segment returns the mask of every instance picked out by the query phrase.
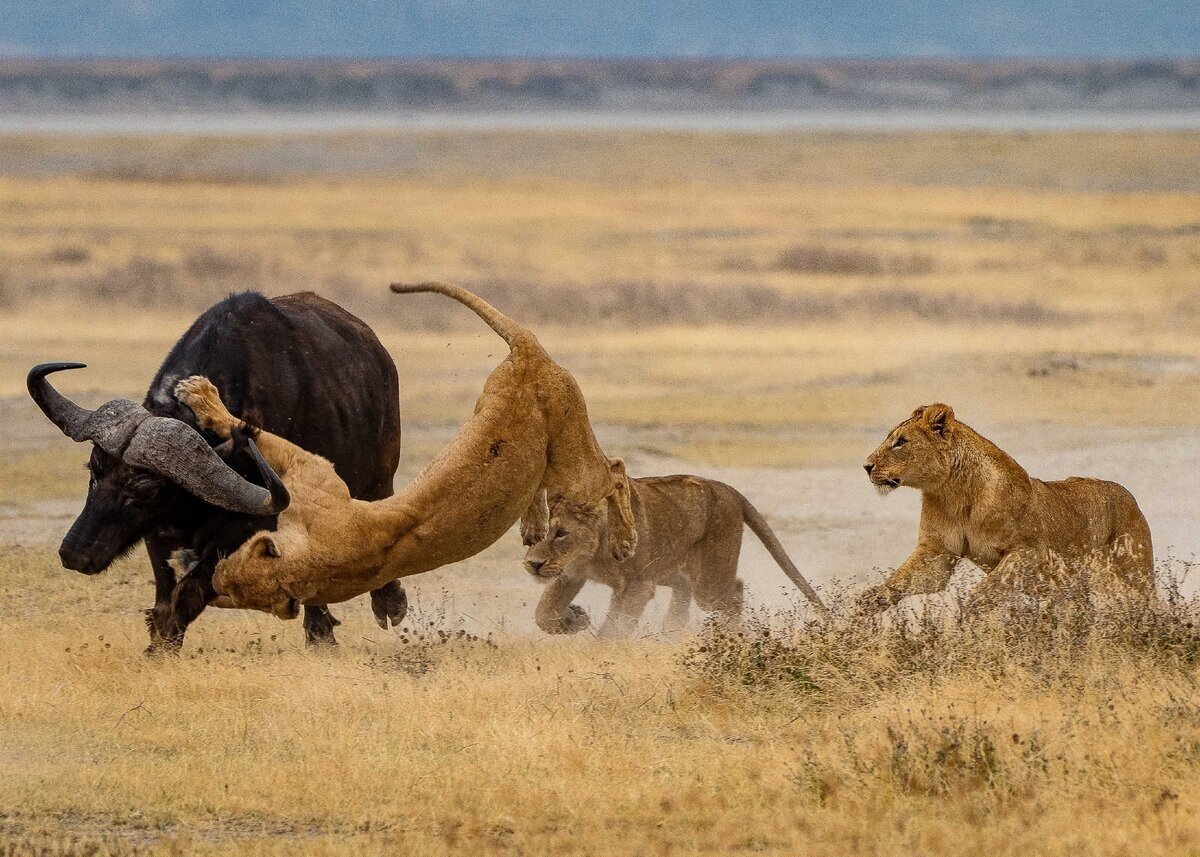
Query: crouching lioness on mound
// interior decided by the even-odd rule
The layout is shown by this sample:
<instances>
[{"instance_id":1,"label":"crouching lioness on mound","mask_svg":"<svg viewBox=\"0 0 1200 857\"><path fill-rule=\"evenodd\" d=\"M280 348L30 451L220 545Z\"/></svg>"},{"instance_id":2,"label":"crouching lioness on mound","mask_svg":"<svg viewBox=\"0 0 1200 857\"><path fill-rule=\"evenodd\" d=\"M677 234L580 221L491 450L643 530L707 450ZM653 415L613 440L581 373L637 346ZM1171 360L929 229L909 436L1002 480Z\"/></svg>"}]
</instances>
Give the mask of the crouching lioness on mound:
<instances>
[{"instance_id":1,"label":"crouching lioness on mound","mask_svg":"<svg viewBox=\"0 0 1200 857\"><path fill-rule=\"evenodd\" d=\"M291 492L291 505L278 519L277 530L258 532L215 567L214 588L238 607L254 608L292 619L300 605L334 603L357 596L395 578L427 571L471 556L491 545L522 517L522 534L528 545L542 538L546 525L545 490L561 494L607 518L613 534L609 549L623 557L634 553L636 534L625 486L615 484L607 460L592 433L582 395L573 377L550 358L532 334L465 289L438 283L392 287L397 293L438 292L462 302L483 318L510 346L510 355L490 374L472 417L406 489L375 503L353 499L329 462L277 436L249 429L266 461ZM177 384L177 396L194 411L198 424L224 438L246 426L228 412L214 387L203 377L190 377Z\"/></svg>"},{"instance_id":2,"label":"crouching lioness on mound","mask_svg":"<svg viewBox=\"0 0 1200 857\"><path fill-rule=\"evenodd\" d=\"M792 563L765 519L738 491L722 483L690 475L628 479L621 459L610 461L616 483L627 485L639 542L636 556L622 560L614 559L611 547L612 534L606 517L594 509L553 496L547 537L529 548L524 561L529 574L549 582L535 612L536 623L547 633L575 633L591 624L585 610L571 603L588 579L605 584L614 589L609 612L599 632L602 637L621 637L631 635L658 585L672 588L672 597L665 620L666 631L685 627L693 595L702 609L735 618L743 609L743 583L736 575L744 525L749 526L791 580L821 612L826 610L816 593Z\"/></svg>"},{"instance_id":3,"label":"crouching lioness on mound","mask_svg":"<svg viewBox=\"0 0 1200 857\"><path fill-rule=\"evenodd\" d=\"M868 476L882 494L904 485L923 492L917 547L906 561L883 583L861 594L858 605L867 610L883 610L910 594L929 594L944 590L959 559L969 559L987 574L969 600L973 606L987 606L1003 593L1038 594L1064 582L1071 575L1094 572L1099 580L1148 597L1154 592L1151 532L1132 494L1119 484L1096 479L1075 477L1049 483L1031 477L1015 460L956 418L948 404L934 404L916 409L911 417L893 429L864 465Z\"/></svg>"}]
</instances>

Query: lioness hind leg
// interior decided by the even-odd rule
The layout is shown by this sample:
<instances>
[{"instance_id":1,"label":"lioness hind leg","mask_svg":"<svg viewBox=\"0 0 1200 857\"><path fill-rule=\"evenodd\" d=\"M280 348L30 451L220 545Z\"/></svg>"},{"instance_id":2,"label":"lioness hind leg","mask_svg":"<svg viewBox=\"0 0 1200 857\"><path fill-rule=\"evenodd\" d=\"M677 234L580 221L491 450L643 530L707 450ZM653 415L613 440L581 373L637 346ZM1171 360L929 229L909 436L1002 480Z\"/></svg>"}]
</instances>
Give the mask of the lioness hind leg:
<instances>
[{"instance_id":1,"label":"lioness hind leg","mask_svg":"<svg viewBox=\"0 0 1200 857\"><path fill-rule=\"evenodd\" d=\"M1127 515L1122 529L1111 545L1111 566L1117 581L1137 596L1153 598L1156 592L1152 543L1149 527L1141 513L1135 506Z\"/></svg>"},{"instance_id":2,"label":"lioness hind leg","mask_svg":"<svg viewBox=\"0 0 1200 857\"><path fill-rule=\"evenodd\" d=\"M549 513L546 490L542 489L536 493L533 501L521 517L520 528L523 546L529 547L543 541L547 534L549 518Z\"/></svg>"}]
</instances>

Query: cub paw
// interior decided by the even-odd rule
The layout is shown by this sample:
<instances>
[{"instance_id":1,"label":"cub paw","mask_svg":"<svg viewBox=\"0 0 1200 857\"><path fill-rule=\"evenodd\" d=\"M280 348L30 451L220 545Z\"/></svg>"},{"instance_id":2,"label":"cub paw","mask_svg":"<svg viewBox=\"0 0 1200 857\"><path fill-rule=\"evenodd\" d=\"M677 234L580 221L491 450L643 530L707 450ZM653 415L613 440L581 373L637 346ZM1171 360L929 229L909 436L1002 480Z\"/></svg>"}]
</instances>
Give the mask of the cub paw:
<instances>
[{"instance_id":1,"label":"cub paw","mask_svg":"<svg viewBox=\"0 0 1200 857\"><path fill-rule=\"evenodd\" d=\"M569 604L565 611L562 618L563 628L563 632L569 634L574 634L589 628L591 624L589 615L583 608L575 604Z\"/></svg>"},{"instance_id":2,"label":"cub paw","mask_svg":"<svg viewBox=\"0 0 1200 857\"><path fill-rule=\"evenodd\" d=\"M589 628L591 624L590 617L582 607L571 603L558 615L548 615L540 612L536 617L537 624L545 633L554 635L569 634L574 634Z\"/></svg>"}]
</instances>

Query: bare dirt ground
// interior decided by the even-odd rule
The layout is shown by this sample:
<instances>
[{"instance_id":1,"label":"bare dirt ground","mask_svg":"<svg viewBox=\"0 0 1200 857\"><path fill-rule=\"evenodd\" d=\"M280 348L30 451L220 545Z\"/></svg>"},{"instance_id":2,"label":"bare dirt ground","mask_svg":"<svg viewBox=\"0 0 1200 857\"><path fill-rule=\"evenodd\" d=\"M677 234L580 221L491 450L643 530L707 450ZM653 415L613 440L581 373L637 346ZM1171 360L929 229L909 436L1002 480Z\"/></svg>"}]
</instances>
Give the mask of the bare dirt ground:
<instances>
[{"instance_id":1,"label":"bare dirt ground","mask_svg":"<svg viewBox=\"0 0 1200 857\"><path fill-rule=\"evenodd\" d=\"M837 467L766 468L726 467L654 454L655 431L600 424L596 429L606 449L626 457L631 475L696 474L725 481L741 490L765 513L799 567L820 590L859 588L902 562L914 545L920 495L907 489L881 499L852 459ZM1194 524L1194 498L1200 495L1200 431L1052 427L1032 433L1001 423L994 427L976 420L976 427L1016 456L1031 474L1047 480L1087 474L1120 482L1134 493L1152 526L1157 556L1188 560L1200 553L1200 530ZM515 529L493 547L468 561L404 581L415 604L448 605L463 627L474 632L541 636L531 619L540 586L521 570L522 547ZM0 505L0 545L48 549L56 546L82 505L81 499L49 499ZM752 534L746 531L741 567L750 606L776 608L803 601ZM73 452L70 442L39 425L39 414L14 433L30 442L31 435L45 437L47 449ZM590 583L578 600L594 617L604 615L609 589ZM446 436L446 428L408 424L406 432L422 450ZM654 633L667 599L665 589L648 611L642 633ZM0 410L29 417L27 402L8 400ZM141 549L129 561L151 579ZM971 565L964 563L956 579L967 585L973 578ZM137 624L141 603L128 604L131 624ZM201 622L228 621L219 611L209 611ZM366 611L365 598L340 610ZM103 575L85 585L100 588L108 586ZM859 458L864 459L874 446L864 443Z\"/></svg>"}]
</instances>

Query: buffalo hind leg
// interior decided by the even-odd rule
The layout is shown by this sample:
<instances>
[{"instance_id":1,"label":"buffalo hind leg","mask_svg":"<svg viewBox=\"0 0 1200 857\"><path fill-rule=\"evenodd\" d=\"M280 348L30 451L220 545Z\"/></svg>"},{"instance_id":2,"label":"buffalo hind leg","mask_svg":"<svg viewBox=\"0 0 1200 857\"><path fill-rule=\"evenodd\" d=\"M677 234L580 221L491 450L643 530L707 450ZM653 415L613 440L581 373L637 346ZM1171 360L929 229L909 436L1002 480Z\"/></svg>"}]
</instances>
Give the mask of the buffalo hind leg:
<instances>
[{"instance_id":1,"label":"buffalo hind leg","mask_svg":"<svg viewBox=\"0 0 1200 857\"><path fill-rule=\"evenodd\" d=\"M389 619L392 627L398 627L406 616L408 608L408 599L405 591L399 580L394 580L375 590L370 592L372 612L378 625L384 630L388 629Z\"/></svg>"},{"instance_id":2,"label":"buffalo hind leg","mask_svg":"<svg viewBox=\"0 0 1200 857\"><path fill-rule=\"evenodd\" d=\"M340 623L325 605L305 605L304 610L303 624L306 644L310 646L336 646L337 642L334 633L334 628Z\"/></svg>"}]
</instances>

